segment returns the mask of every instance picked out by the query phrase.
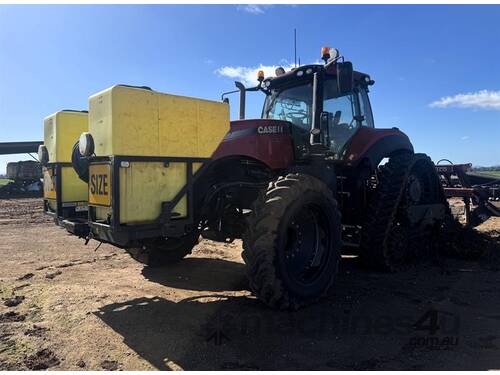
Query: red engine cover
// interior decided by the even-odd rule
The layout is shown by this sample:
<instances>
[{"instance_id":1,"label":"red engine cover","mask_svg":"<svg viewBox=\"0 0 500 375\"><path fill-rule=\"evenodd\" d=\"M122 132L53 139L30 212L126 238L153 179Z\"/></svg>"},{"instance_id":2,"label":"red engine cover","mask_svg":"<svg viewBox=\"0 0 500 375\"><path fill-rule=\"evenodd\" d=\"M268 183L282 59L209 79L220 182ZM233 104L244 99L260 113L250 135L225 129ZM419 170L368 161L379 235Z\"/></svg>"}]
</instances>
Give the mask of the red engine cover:
<instances>
[{"instance_id":1,"label":"red engine cover","mask_svg":"<svg viewBox=\"0 0 500 375\"><path fill-rule=\"evenodd\" d=\"M273 169L283 169L288 167L294 160L290 126L289 122L279 120L257 119L250 120L240 120L231 122L229 131L212 156L214 160L229 156L246 156L261 161Z\"/></svg>"}]
</instances>

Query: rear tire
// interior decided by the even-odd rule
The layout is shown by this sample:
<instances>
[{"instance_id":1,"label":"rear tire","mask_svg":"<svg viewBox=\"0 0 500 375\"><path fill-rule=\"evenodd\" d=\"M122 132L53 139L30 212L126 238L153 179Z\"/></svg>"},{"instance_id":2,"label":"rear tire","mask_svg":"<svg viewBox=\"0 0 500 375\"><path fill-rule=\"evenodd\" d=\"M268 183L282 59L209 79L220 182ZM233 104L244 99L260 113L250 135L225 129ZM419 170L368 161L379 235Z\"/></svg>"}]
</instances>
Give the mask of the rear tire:
<instances>
[{"instance_id":1,"label":"rear tire","mask_svg":"<svg viewBox=\"0 0 500 375\"><path fill-rule=\"evenodd\" d=\"M199 235L198 230L178 238L159 238L143 241L141 246L134 247L126 249L133 259L150 267L159 267L175 263L179 261L192 252L192 249L199 243Z\"/></svg>"},{"instance_id":2,"label":"rear tire","mask_svg":"<svg viewBox=\"0 0 500 375\"><path fill-rule=\"evenodd\" d=\"M271 183L265 192L255 201L252 212L248 220L248 227L243 236L243 258L247 266L247 274L252 292L263 302L272 308L296 310L300 307L314 302L327 293L332 284L338 269L341 244L341 229L340 214L331 190L321 181L311 176L300 174L289 174Z\"/></svg>"}]
</instances>

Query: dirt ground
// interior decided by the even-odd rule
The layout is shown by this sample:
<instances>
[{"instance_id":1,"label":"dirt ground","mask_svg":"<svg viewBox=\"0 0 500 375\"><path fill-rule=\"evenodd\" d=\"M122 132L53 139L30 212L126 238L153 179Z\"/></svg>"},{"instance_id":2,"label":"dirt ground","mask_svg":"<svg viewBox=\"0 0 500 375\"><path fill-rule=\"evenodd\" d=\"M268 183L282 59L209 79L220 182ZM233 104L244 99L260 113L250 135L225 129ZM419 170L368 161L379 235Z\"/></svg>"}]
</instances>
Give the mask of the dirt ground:
<instances>
[{"instance_id":1,"label":"dirt ground","mask_svg":"<svg viewBox=\"0 0 500 375\"><path fill-rule=\"evenodd\" d=\"M175 265L158 269L148 269L133 261L124 251L109 245L102 245L95 251L98 243L91 241L88 245L57 227L42 212L41 199L0 200L0 370L15 369L92 370L206 369L239 370L253 369L348 370L483 370L500 368L500 219L492 219L478 229L491 237L490 246L479 259L466 261L448 258L426 262L399 274L378 273L361 268L353 257L344 257L333 293L320 303L293 313L271 311L252 296L247 289L240 243L222 245L203 240L191 256Z\"/></svg>"}]
</instances>

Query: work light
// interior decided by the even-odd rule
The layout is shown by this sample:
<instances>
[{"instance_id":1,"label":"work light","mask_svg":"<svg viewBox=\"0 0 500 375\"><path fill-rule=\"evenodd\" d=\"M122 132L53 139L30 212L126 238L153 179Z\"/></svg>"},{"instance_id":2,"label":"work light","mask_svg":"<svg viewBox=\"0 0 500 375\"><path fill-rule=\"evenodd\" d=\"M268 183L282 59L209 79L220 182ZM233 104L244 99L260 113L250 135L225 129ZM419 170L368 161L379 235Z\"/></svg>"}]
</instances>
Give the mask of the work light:
<instances>
[{"instance_id":1,"label":"work light","mask_svg":"<svg viewBox=\"0 0 500 375\"><path fill-rule=\"evenodd\" d=\"M335 48L326 47L322 47L321 51L322 59L325 63L332 61L338 58L340 54L339 50Z\"/></svg>"},{"instance_id":2,"label":"work light","mask_svg":"<svg viewBox=\"0 0 500 375\"><path fill-rule=\"evenodd\" d=\"M275 71L276 76L280 76L286 73L284 68L280 66L281 67L276 68Z\"/></svg>"},{"instance_id":3,"label":"work light","mask_svg":"<svg viewBox=\"0 0 500 375\"><path fill-rule=\"evenodd\" d=\"M321 57L324 61L325 63L329 60L330 56L330 47L322 47L321 50Z\"/></svg>"}]
</instances>

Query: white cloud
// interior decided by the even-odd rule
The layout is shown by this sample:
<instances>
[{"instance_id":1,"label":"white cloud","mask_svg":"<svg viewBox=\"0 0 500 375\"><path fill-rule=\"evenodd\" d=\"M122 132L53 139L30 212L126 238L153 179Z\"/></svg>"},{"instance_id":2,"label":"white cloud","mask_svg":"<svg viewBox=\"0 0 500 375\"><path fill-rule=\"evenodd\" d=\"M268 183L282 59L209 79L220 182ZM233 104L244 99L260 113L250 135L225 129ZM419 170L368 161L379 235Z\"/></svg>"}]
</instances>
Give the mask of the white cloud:
<instances>
[{"instance_id":1,"label":"white cloud","mask_svg":"<svg viewBox=\"0 0 500 375\"><path fill-rule=\"evenodd\" d=\"M462 136L461 139L462 140L464 141L469 139L471 137L467 136Z\"/></svg>"},{"instance_id":2,"label":"white cloud","mask_svg":"<svg viewBox=\"0 0 500 375\"><path fill-rule=\"evenodd\" d=\"M235 67L229 66L224 66L214 71L221 76L227 77L236 80L240 81L246 86L254 86L258 84L257 78L257 74L259 70L263 70L265 77L275 76L275 70L279 65L261 65L254 67L249 67L239 66ZM282 67L288 72L294 66L290 64Z\"/></svg>"},{"instance_id":3,"label":"white cloud","mask_svg":"<svg viewBox=\"0 0 500 375\"><path fill-rule=\"evenodd\" d=\"M264 14L267 9L271 7L272 7L272 5L266 4L248 4L244 5L238 5L237 10L257 15L260 14Z\"/></svg>"},{"instance_id":4,"label":"white cloud","mask_svg":"<svg viewBox=\"0 0 500 375\"><path fill-rule=\"evenodd\" d=\"M240 81L247 86L254 86L258 84L257 77L257 72L262 69L266 78L268 77L275 76L275 69L280 66L284 68L287 72L296 66L285 59L280 60L281 65L265 65L261 64L258 66L251 67L241 66L232 67L234 66L224 66L219 68L214 72L217 74L231 79ZM309 64L322 64L322 61L317 60Z\"/></svg>"},{"instance_id":5,"label":"white cloud","mask_svg":"<svg viewBox=\"0 0 500 375\"><path fill-rule=\"evenodd\" d=\"M481 91L467 93L463 94L459 94L452 96L443 97L431 103L429 107L436 108L447 108L452 107L496 110L500 111L500 91L480 90Z\"/></svg>"}]
</instances>

